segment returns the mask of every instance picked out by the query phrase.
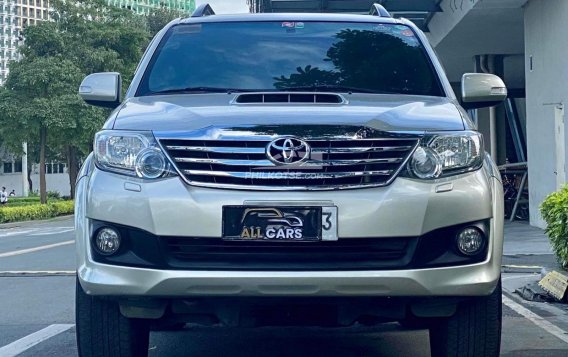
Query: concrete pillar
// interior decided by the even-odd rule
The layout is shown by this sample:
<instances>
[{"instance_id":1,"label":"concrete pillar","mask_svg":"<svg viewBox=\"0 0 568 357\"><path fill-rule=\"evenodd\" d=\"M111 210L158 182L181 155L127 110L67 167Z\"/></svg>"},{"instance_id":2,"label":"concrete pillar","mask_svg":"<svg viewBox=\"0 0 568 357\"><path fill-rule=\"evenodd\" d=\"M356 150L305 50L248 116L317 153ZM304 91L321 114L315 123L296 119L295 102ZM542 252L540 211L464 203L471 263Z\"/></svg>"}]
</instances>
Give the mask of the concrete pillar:
<instances>
[{"instance_id":1,"label":"concrete pillar","mask_svg":"<svg viewBox=\"0 0 568 357\"><path fill-rule=\"evenodd\" d=\"M507 157L507 121L505 107L503 104L495 106L495 126L496 150L495 162L499 165L505 164ZM500 55L497 55L493 57L492 65L493 63L493 73L505 80L504 56Z\"/></svg>"},{"instance_id":2,"label":"concrete pillar","mask_svg":"<svg viewBox=\"0 0 568 357\"><path fill-rule=\"evenodd\" d=\"M524 7L525 57L528 165L529 171L529 181L530 221L532 225L544 227L546 223L542 220L539 210L539 206L548 194L556 190L561 180L565 181L566 173L566 143L564 138L568 138L567 132L558 133L558 127L564 127L564 107L568 100L568 66L566 65L568 56L568 44L565 37L568 32L568 0L530 0Z\"/></svg>"}]
</instances>

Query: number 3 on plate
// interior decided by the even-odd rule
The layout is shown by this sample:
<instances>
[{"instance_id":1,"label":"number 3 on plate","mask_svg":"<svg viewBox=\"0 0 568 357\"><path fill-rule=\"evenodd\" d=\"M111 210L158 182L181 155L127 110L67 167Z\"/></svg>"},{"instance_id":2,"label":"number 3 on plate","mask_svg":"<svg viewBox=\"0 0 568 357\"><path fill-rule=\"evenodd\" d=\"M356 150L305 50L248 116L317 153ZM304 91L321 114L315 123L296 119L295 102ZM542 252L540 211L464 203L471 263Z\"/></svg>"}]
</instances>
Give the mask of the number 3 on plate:
<instances>
[{"instance_id":1,"label":"number 3 on plate","mask_svg":"<svg viewBox=\"0 0 568 357\"><path fill-rule=\"evenodd\" d=\"M338 211L337 207L333 206L334 207L322 207L322 241L334 241L338 240L337 229L337 211Z\"/></svg>"}]
</instances>

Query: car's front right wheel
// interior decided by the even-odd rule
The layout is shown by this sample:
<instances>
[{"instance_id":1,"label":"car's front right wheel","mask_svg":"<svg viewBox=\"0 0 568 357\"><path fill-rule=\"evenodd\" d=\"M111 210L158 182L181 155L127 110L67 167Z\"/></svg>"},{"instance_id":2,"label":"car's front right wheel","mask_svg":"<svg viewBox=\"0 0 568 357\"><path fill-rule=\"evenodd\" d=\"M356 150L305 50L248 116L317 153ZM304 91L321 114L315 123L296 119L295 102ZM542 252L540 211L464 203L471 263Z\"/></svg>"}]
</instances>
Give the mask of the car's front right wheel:
<instances>
[{"instance_id":1,"label":"car's front right wheel","mask_svg":"<svg viewBox=\"0 0 568 357\"><path fill-rule=\"evenodd\" d=\"M147 356L149 341L149 327L145 320L125 318L120 312L118 302L86 294L77 279L76 286L76 332L79 357L92 357L96 356L107 357L132 357Z\"/></svg>"},{"instance_id":2,"label":"car's front right wheel","mask_svg":"<svg viewBox=\"0 0 568 357\"><path fill-rule=\"evenodd\" d=\"M501 283L500 281L492 294L488 296L469 299L461 303L452 317L438 320L430 326L430 341L432 357L498 357L500 352L502 313L502 298Z\"/></svg>"}]
</instances>

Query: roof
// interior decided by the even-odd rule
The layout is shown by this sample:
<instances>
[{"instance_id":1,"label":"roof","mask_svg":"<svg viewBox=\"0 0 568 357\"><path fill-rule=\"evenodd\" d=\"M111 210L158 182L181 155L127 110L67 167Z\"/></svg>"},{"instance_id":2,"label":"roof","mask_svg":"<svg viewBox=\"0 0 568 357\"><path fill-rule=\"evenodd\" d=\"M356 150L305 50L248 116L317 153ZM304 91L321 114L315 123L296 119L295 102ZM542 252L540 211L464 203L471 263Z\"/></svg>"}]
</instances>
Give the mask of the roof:
<instances>
[{"instance_id":1,"label":"roof","mask_svg":"<svg viewBox=\"0 0 568 357\"><path fill-rule=\"evenodd\" d=\"M195 17L183 19L179 23L210 22L250 22L254 21L258 22L275 21L319 21L342 22L365 22L388 23L397 23L401 22L393 18L365 15L352 14L310 13L256 13L254 14L215 15L200 17Z\"/></svg>"}]
</instances>

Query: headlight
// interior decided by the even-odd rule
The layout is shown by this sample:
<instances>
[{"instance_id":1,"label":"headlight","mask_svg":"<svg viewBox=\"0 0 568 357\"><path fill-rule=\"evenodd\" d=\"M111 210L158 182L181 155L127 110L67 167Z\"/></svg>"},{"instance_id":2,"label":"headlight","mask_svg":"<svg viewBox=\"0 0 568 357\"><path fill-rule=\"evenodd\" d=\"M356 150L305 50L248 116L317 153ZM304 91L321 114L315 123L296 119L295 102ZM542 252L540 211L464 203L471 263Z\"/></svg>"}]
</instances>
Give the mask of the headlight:
<instances>
[{"instance_id":1,"label":"headlight","mask_svg":"<svg viewBox=\"0 0 568 357\"><path fill-rule=\"evenodd\" d=\"M166 157L158 146L156 141L152 134L148 132L137 132L106 130L97 133L95 137L94 150L96 162L99 168L104 170L147 179L156 179L173 173Z\"/></svg>"},{"instance_id":2,"label":"headlight","mask_svg":"<svg viewBox=\"0 0 568 357\"><path fill-rule=\"evenodd\" d=\"M482 135L480 133L471 131L464 131L462 132L453 132L432 134L425 136L409 161L408 170L412 176L423 179L431 179L476 170L480 168L483 163L483 155L484 153Z\"/></svg>"}]
</instances>

